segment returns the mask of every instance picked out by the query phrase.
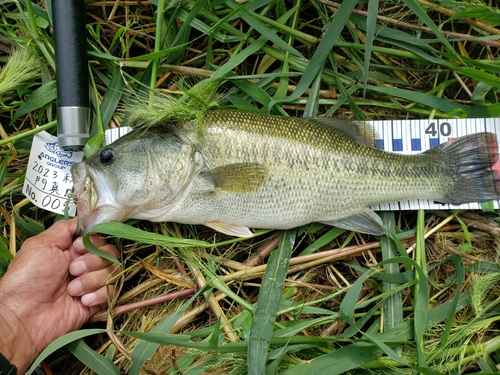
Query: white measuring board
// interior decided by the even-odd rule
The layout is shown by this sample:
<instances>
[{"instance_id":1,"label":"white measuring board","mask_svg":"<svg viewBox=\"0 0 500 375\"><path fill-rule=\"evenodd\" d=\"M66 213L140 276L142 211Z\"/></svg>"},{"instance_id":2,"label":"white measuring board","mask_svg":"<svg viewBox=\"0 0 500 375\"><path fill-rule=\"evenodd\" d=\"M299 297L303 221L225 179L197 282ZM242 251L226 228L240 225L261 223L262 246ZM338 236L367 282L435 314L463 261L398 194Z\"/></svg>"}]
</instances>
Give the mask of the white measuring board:
<instances>
[{"instance_id":1,"label":"white measuring board","mask_svg":"<svg viewBox=\"0 0 500 375\"><path fill-rule=\"evenodd\" d=\"M398 120L376 121L370 122L374 131L375 147L385 151L406 154L418 154L438 145L469 134L484 132L495 133L500 145L500 118L479 118L477 119L422 120ZM471 203L459 205L442 204L426 200L407 200L372 206L371 208L377 211L415 210L422 209L430 210L465 209L480 209L480 205L476 203ZM109 144L123 135L131 131L130 127L107 129L105 143ZM500 201L494 201L495 210L500 207Z\"/></svg>"}]
</instances>

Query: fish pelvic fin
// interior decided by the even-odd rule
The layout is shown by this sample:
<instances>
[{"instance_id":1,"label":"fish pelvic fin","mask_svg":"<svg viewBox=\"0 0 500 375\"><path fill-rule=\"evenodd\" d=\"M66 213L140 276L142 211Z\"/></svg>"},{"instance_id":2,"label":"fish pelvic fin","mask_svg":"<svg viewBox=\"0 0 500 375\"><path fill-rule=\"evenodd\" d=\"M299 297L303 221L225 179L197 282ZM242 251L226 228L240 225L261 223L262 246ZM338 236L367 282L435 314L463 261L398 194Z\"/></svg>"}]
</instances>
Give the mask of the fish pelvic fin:
<instances>
[{"instance_id":1,"label":"fish pelvic fin","mask_svg":"<svg viewBox=\"0 0 500 375\"><path fill-rule=\"evenodd\" d=\"M211 221L204 223L204 225L217 231L225 234L237 237L248 238L253 236L253 234L248 227L234 225L217 221Z\"/></svg>"},{"instance_id":2,"label":"fish pelvic fin","mask_svg":"<svg viewBox=\"0 0 500 375\"><path fill-rule=\"evenodd\" d=\"M256 163L236 163L218 167L208 172L204 172L205 176L211 180L215 188L214 192L221 191L239 192L243 193L256 191L263 183L269 172L268 168L264 165Z\"/></svg>"},{"instance_id":3,"label":"fish pelvic fin","mask_svg":"<svg viewBox=\"0 0 500 375\"><path fill-rule=\"evenodd\" d=\"M478 133L462 137L452 141L442 144L425 152L425 154L437 156L441 160L445 161L449 167L449 171L448 176L451 182L443 203L460 204L471 202L479 202L500 199L500 166L497 141L495 134L491 133Z\"/></svg>"},{"instance_id":4,"label":"fish pelvic fin","mask_svg":"<svg viewBox=\"0 0 500 375\"><path fill-rule=\"evenodd\" d=\"M367 207L363 212L352 215L344 218L332 220L322 220L319 222L329 225L349 230L378 236L386 234L388 232L379 216L372 210Z\"/></svg>"}]
</instances>

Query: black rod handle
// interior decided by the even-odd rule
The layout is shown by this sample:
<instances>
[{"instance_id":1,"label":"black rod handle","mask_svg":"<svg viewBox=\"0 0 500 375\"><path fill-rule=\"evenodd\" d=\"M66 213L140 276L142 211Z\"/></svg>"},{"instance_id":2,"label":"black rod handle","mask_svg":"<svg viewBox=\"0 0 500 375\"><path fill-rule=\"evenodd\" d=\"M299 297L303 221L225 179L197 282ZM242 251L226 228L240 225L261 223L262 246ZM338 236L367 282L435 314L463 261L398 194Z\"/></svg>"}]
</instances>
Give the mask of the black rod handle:
<instances>
[{"instance_id":1,"label":"black rod handle","mask_svg":"<svg viewBox=\"0 0 500 375\"><path fill-rule=\"evenodd\" d=\"M85 7L85 0L52 0L53 13L58 101L58 113L57 117L58 127L58 139L59 145L62 149L75 151L82 150L89 136L90 113L88 60L86 42Z\"/></svg>"}]
</instances>

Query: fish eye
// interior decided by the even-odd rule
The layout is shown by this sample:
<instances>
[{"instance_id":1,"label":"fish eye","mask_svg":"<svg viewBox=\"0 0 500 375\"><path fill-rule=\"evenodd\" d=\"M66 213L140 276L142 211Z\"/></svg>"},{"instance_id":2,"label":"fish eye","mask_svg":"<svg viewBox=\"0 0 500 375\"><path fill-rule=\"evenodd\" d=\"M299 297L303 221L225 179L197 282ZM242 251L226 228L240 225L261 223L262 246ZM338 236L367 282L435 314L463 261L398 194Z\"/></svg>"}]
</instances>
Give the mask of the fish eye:
<instances>
[{"instance_id":1,"label":"fish eye","mask_svg":"<svg viewBox=\"0 0 500 375\"><path fill-rule=\"evenodd\" d=\"M110 149L103 149L100 154L100 158L101 162L105 164L109 164L113 159L114 155L112 150Z\"/></svg>"}]
</instances>

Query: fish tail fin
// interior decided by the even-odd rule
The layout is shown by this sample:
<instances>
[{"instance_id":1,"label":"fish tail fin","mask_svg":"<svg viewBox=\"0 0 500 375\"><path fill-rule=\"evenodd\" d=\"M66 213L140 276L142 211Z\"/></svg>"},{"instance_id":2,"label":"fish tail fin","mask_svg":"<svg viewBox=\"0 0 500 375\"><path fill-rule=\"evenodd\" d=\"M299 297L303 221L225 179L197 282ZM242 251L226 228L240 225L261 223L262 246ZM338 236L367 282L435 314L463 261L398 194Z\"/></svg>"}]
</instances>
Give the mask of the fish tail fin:
<instances>
[{"instance_id":1,"label":"fish tail fin","mask_svg":"<svg viewBox=\"0 0 500 375\"><path fill-rule=\"evenodd\" d=\"M457 204L461 204L471 202L479 202L500 199L500 166L497 140L495 134L491 133L478 133L462 137L452 141L445 143L427 151L426 153L439 153L439 157L449 166L452 179L447 193L445 197L446 203Z\"/></svg>"}]
</instances>

